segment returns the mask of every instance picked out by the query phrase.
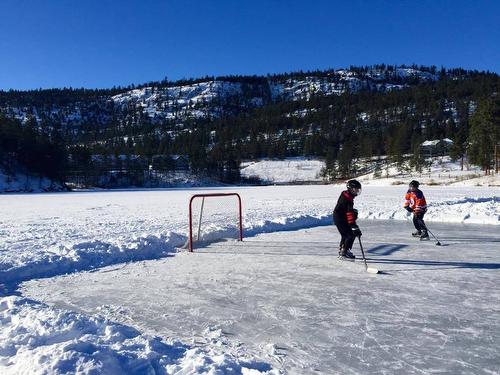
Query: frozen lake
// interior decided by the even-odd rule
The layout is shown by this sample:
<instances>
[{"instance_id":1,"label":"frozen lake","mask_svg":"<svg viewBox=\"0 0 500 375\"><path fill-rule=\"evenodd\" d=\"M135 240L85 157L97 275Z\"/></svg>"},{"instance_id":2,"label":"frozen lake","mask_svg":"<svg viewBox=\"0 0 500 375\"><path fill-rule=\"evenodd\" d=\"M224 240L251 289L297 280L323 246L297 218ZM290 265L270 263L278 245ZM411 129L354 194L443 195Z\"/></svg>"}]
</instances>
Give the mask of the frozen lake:
<instances>
[{"instance_id":1,"label":"frozen lake","mask_svg":"<svg viewBox=\"0 0 500 375\"><path fill-rule=\"evenodd\" d=\"M444 246L435 246L435 241L421 242L409 236L413 228L407 221L362 220L363 242L369 263L383 272L379 276L366 273L362 264L339 262L336 258L339 235L332 225L292 231L258 234L241 242L215 243L194 253L178 253L166 258L122 264L57 277L32 280L20 285L22 294L56 307L92 315L99 314L149 334L178 339L195 347L223 346L227 352L249 354L288 374L412 374L435 373L460 374L500 374L500 237L497 226L429 223L430 228ZM354 253L360 256L359 245L355 244Z\"/></svg>"}]
</instances>

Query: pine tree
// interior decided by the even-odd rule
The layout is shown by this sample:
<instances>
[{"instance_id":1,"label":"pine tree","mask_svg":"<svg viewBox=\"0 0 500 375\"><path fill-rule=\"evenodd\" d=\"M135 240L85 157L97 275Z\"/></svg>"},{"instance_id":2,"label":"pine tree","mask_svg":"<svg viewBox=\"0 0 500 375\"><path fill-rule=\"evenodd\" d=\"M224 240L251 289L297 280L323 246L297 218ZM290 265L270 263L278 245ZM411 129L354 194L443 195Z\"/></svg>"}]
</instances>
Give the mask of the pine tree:
<instances>
[{"instance_id":1,"label":"pine tree","mask_svg":"<svg viewBox=\"0 0 500 375\"><path fill-rule=\"evenodd\" d=\"M469 153L471 162L482 167L485 173L488 174L492 166L492 160L494 149L494 145L498 143L500 139L500 101L498 97L481 100L478 104L476 111L472 117L469 135L470 153Z\"/></svg>"},{"instance_id":2,"label":"pine tree","mask_svg":"<svg viewBox=\"0 0 500 375\"><path fill-rule=\"evenodd\" d=\"M465 169L464 168L464 160L466 153L468 144L467 143L467 139L469 131L469 102L462 102L457 105L457 109L459 120L457 124L456 132L452 138L453 144L450 151L450 155L452 160L456 160L460 159L461 163L461 170Z\"/></svg>"}]
</instances>

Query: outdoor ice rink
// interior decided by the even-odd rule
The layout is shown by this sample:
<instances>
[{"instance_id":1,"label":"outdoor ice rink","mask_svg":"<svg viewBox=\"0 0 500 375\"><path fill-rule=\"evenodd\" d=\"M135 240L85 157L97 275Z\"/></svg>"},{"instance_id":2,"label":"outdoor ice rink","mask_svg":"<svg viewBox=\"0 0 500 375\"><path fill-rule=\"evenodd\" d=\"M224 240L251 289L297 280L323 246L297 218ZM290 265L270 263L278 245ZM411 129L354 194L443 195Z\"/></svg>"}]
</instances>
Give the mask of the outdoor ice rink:
<instances>
[{"instance_id":1,"label":"outdoor ice rink","mask_svg":"<svg viewBox=\"0 0 500 375\"><path fill-rule=\"evenodd\" d=\"M30 280L20 285L20 293L46 303L50 306L91 314L100 314L149 334L175 338L194 345L205 345L210 338L215 338L234 351L247 352L287 374L500 374L500 235L498 226L490 225L432 223L428 226L443 244L437 247L434 241L421 242L411 237L412 226L407 221L363 220L358 223L363 231L362 240L369 264L382 271L378 276L366 273L362 264L339 262L336 257L339 237L333 225L256 235L241 242L221 242L197 249L193 253L181 252L165 258L122 264L50 278ZM355 242L354 253L360 257L359 245Z\"/></svg>"}]
</instances>

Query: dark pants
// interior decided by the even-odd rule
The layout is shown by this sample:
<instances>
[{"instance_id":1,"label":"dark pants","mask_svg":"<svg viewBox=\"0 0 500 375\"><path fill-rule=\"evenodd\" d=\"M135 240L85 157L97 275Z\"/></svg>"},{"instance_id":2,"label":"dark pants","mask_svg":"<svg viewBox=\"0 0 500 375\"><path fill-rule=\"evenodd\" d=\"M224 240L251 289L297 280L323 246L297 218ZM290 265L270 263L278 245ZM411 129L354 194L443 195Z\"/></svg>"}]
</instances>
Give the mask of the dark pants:
<instances>
[{"instance_id":1,"label":"dark pants","mask_svg":"<svg viewBox=\"0 0 500 375\"><path fill-rule=\"evenodd\" d=\"M341 235L340 247L346 250L351 250L354 240L355 240L355 236L353 235L351 227L346 223L335 223L336 226Z\"/></svg>"},{"instance_id":2,"label":"dark pants","mask_svg":"<svg viewBox=\"0 0 500 375\"><path fill-rule=\"evenodd\" d=\"M413 218L413 223L415 227L418 231L426 231L427 229L423 220L425 213L426 212L417 212L419 213L414 213Z\"/></svg>"}]
</instances>

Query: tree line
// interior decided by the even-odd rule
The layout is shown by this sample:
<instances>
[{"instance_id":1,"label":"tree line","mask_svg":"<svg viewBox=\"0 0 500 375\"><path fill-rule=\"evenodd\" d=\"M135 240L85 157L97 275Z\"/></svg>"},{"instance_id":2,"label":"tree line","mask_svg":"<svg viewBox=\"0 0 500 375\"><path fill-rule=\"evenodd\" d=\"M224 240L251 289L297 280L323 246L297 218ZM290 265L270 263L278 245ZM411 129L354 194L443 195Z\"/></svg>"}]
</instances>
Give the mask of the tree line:
<instances>
[{"instance_id":1,"label":"tree line","mask_svg":"<svg viewBox=\"0 0 500 375\"><path fill-rule=\"evenodd\" d=\"M29 174L39 177L47 177L55 181L63 183L64 177L64 170L68 155L68 146L65 142L60 131L57 127L50 130L40 128L34 119L30 119L23 124L18 120L5 117L0 114L0 161L1 165L6 172L10 174L20 173Z\"/></svg>"}]
</instances>

